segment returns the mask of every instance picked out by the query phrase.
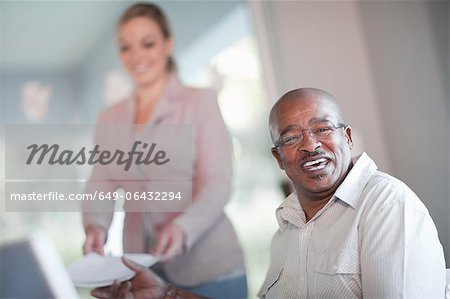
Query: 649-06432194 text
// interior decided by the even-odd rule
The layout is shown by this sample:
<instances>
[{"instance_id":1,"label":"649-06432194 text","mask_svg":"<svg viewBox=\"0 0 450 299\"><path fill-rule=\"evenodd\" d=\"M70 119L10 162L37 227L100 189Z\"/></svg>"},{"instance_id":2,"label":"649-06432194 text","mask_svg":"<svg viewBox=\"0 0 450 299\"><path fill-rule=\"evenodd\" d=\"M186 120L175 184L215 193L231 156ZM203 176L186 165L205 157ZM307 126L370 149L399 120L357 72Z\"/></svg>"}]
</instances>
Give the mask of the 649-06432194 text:
<instances>
[{"instance_id":1,"label":"649-06432194 text","mask_svg":"<svg viewBox=\"0 0 450 299\"><path fill-rule=\"evenodd\" d=\"M61 192L52 192L42 193L33 192L27 193L10 193L10 201L93 201L97 200L102 201L114 201L118 200L137 201L181 201L183 198L182 192L160 191L130 192L110 192L96 191L93 193L75 193L65 194Z\"/></svg>"}]
</instances>

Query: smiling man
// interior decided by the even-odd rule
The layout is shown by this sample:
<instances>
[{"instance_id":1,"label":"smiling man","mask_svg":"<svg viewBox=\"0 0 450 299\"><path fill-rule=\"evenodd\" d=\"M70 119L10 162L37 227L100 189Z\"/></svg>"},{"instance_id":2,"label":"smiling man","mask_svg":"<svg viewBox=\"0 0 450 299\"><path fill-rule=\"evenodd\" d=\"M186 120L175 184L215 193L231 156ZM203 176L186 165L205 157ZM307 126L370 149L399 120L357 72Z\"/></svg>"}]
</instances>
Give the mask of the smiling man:
<instances>
[{"instance_id":1,"label":"smiling man","mask_svg":"<svg viewBox=\"0 0 450 299\"><path fill-rule=\"evenodd\" d=\"M270 116L270 131L273 143L272 153L281 169L285 171L291 180L295 190L281 205L276 212L279 228L272 241L271 264L259 296L270 298L443 298L445 287L445 261L435 226L426 208L417 196L401 181L378 170L374 162L365 153L352 159L352 128L345 123L338 105L332 95L322 90L311 88L303 88L291 91L282 96L272 108Z\"/></svg>"},{"instance_id":2,"label":"smiling man","mask_svg":"<svg viewBox=\"0 0 450 299\"><path fill-rule=\"evenodd\" d=\"M259 296L265 298L328 298L332 299L349 298L416 298L421 299L444 298L445 284L445 264L443 252L435 226L426 208L417 196L403 183L397 179L377 170L375 163L365 153L352 159L352 128L345 123L339 107L333 97L327 92L312 88L304 88L291 91L281 97L272 109L270 116L270 132L274 145L272 152L280 167L291 179L295 190L281 205L276 212L279 228L272 240L271 263ZM165 284L149 270L124 260L125 264L137 274L128 282L94 290L93 295L98 298L202 298L175 287Z\"/></svg>"}]
</instances>

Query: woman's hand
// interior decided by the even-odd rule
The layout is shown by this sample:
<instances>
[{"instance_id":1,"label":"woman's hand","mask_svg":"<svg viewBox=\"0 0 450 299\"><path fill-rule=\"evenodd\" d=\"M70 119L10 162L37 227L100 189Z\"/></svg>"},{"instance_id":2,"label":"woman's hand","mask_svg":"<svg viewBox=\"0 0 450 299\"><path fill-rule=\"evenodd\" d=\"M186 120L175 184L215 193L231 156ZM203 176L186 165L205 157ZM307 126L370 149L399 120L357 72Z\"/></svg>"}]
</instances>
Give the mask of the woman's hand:
<instances>
[{"instance_id":1,"label":"woman's hand","mask_svg":"<svg viewBox=\"0 0 450 299\"><path fill-rule=\"evenodd\" d=\"M150 299L163 298L168 287L160 278L149 269L136 264L122 256L122 262L130 269L136 273L136 274L131 280L120 283L116 280L112 286L94 289L91 293L92 296L102 299L116 298L125 299Z\"/></svg>"},{"instance_id":2,"label":"woman's hand","mask_svg":"<svg viewBox=\"0 0 450 299\"><path fill-rule=\"evenodd\" d=\"M85 242L83 246L83 254L85 255L88 253L93 251L98 253L99 254L104 255L104 248L103 248L106 236L106 233L104 229L98 226L94 225L89 225L86 229L86 238Z\"/></svg>"},{"instance_id":3,"label":"woman's hand","mask_svg":"<svg viewBox=\"0 0 450 299\"><path fill-rule=\"evenodd\" d=\"M155 247L151 252L151 254L156 256L160 256L161 261L166 261L171 259L182 254L184 249L184 243L185 235L183 230L177 225L173 223L169 223L168 225L156 230L157 243Z\"/></svg>"}]
</instances>

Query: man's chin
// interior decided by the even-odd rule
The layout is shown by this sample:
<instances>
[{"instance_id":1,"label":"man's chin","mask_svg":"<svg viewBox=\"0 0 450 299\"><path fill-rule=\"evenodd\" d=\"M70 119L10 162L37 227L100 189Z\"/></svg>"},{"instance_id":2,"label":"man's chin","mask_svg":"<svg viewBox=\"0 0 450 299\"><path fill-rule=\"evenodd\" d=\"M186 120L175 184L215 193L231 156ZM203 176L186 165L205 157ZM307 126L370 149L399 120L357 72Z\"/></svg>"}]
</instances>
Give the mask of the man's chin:
<instances>
[{"instance_id":1,"label":"man's chin","mask_svg":"<svg viewBox=\"0 0 450 299\"><path fill-rule=\"evenodd\" d=\"M315 171L317 172L304 173L303 176L306 183L307 184L316 185L320 188L320 185L326 185L330 182L331 178L331 174L327 171Z\"/></svg>"},{"instance_id":2,"label":"man's chin","mask_svg":"<svg viewBox=\"0 0 450 299\"><path fill-rule=\"evenodd\" d=\"M331 181L329 175L315 175L317 176L310 177L308 178L308 182L304 185L304 189L310 193L326 193L333 189L334 183L333 185Z\"/></svg>"}]
</instances>

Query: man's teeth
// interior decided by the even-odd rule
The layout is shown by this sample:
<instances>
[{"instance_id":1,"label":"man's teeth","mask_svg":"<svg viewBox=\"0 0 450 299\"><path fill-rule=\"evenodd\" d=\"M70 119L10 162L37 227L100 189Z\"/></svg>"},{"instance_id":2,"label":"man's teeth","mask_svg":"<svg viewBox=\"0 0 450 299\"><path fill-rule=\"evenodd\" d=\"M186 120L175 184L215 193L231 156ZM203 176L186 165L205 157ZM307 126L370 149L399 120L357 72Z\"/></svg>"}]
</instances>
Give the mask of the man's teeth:
<instances>
[{"instance_id":1,"label":"man's teeth","mask_svg":"<svg viewBox=\"0 0 450 299\"><path fill-rule=\"evenodd\" d=\"M326 161L326 159L325 158L321 158L319 159L307 162L302 166L307 167L314 165L315 164L321 163ZM317 166L319 167L321 166ZM318 168L320 169L322 168Z\"/></svg>"},{"instance_id":2,"label":"man's teeth","mask_svg":"<svg viewBox=\"0 0 450 299\"><path fill-rule=\"evenodd\" d=\"M327 165L324 164L314 167L308 169L309 171L313 171L322 169L326 167L326 166Z\"/></svg>"}]
</instances>

